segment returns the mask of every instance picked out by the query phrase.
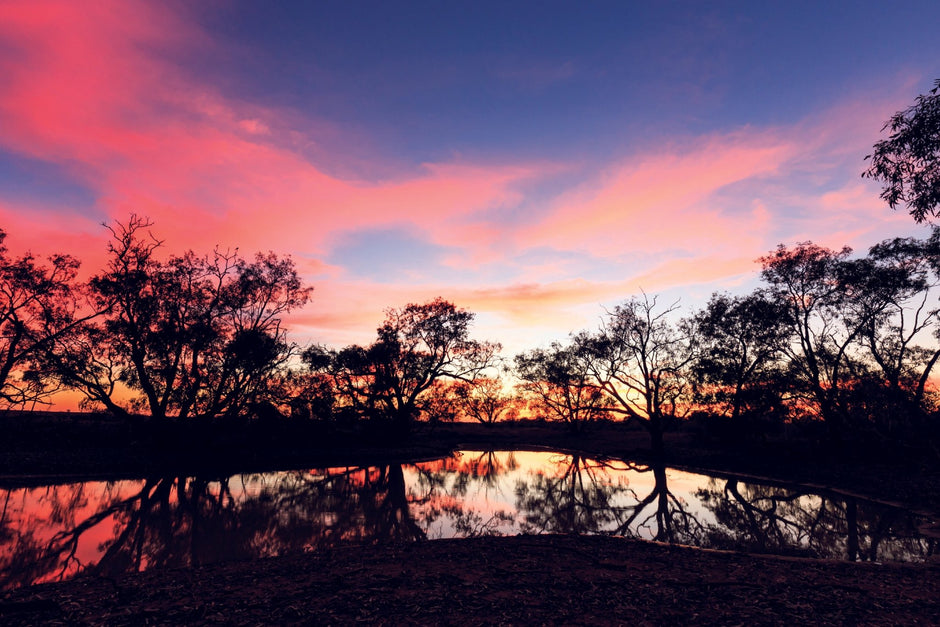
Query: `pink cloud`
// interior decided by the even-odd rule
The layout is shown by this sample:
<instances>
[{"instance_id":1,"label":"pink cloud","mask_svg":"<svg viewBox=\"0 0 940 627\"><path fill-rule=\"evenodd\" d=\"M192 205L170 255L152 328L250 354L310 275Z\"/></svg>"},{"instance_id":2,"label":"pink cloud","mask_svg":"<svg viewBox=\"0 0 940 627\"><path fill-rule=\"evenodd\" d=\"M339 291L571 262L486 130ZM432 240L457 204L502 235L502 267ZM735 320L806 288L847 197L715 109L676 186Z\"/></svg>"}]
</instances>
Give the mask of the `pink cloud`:
<instances>
[{"instance_id":1,"label":"pink cloud","mask_svg":"<svg viewBox=\"0 0 940 627\"><path fill-rule=\"evenodd\" d=\"M559 198L552 213L538 228L520 233L519 238L527 244L542 243L564 250L579 249L606 256L679 250L697 250L742 244L742 239L760 239L760 233L753 232L762 225L745 215L725 215L725 207L709 202L714 194L723 187L740 181L773 174L794 154L796 146L771 134L742 131L695 142L694 146L647 155L638 155L611 169L597 180Z\"/></svg>"},{"instance_id":2,"label":"pink cloud","mask_svg":"<svg viewBox=\"0 0 940 627\"><path fill-rule=\"evenodd\" d=\"M897 94L875 98L849 98L828 110L789 127L749 129L674 142L658 152L635 154L611 166L595 178L554 199L547 217L535 226L520 229L514 234L519 248L543 246L559 251L587 253L618 267L638 285L653 291L683 284L691 285L698 279L734 283L741 274L755 271L754 259L777 244L812 239L835 247L848 243L861 249L887 236L913 231L908 216L890 212L877 196L877 186L859 176L864 167L863 157L877 138L883 119L902 105ZM684 277L678 268L696 269L700 265L711 267L706 276L694 271Z\"/></svg>"},{"instance_id":3,"label":"pink cloud","mask_svg":"<svg viewBox=\"0 0 940 627\"><path fill-rule=\"evenodd\" d=\"M541 166L483 166L471 164L426 164L418 174L407 179L376 182L336 179L309 162L294 146L305 143L294 129L283 129L276 111L227 100L206 85L196 84L161 54L172 49L177 56L213 45L202 33L178 16L148 3L103 0L85 5L66 2L11 2L0 7L0 38L15 50L0 66L9 83L0 94L0 143L9 150L65 165L69 172L98 193L100 210L119 220L134 212L152 217L168 243L179 248L233 247L303 251L322 255L336 232L389 225L418 225L437 240L452 241L459 238L461 217L515 203L521 198L513 188L518 181L540 175Z\"/></svg>"},{"instance_id":4,"label":"pink cloud","mask_svg":"<svg viewBox=\"0 0 940 627\"><path fill-rule=\"evenodd\" d=\"M306 156L320 133L340 132L298 114L229 99L187 74L175 61L216 45L200 29L162 4L127 0L9 0L0 5L0 77L0 148L58 164L97 195L96 214L121 220L132 211L155 219L155 231L173 250L221 247L292 252L305 275L317 278L313 305L292 318L302 333L338 344L369 341L386 308L443 296L507 325L573 330L598 313L598 304L623 299L643 288L651 292L699 282L732 281L756 268L753 260L777 244L833 233L846 241L819 241L831 246L859 243L908 220L884 208L870 184L858 180L862 157L887 115L904 105L902 99L855 100L790 128L744 129L674 143L656 152L632 155L600 169L602 174L537 207L530 207L521 185L535 185L566 167L563 163L429 163L408 175L377 181L337 177ZM446 266L474 272L484 265L512 267L514 274L478 281L470 287L444 288L427 278L415 285L360 283L322 260L340 233L381 227L412 228L436 244L458 249L445 258ZM70 251L85 259L87 269L100 267L107 233L94 218L53 208L0 202L0 217L13 245L41 252ZM624 278L610 281L588 280L581 268L559 261L526 267L512 258L535 248L588 256ZM530 210L524 224L506 228L500 218L521 208ZM793 187L794 176L806 182L826 189Z\"/></svg>"}]
</instances>

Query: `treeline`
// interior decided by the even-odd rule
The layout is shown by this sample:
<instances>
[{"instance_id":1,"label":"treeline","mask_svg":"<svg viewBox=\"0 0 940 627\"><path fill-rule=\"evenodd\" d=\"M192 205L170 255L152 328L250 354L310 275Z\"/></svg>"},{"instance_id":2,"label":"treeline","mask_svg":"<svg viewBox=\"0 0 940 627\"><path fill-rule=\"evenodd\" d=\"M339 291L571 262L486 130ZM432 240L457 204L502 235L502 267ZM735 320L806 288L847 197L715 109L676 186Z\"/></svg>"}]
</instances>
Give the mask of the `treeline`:
<instances>
[{"instance_id":1,"label":"treeline","mask_svg":"<svg viewBox=\"0 0 940 627\"><path fill-rule=\"evenodd\" d=\"M662 304L654 295L631 298L606 313L599 328L572 334L567 341L504 358L498 344L471 339L473 314L441 299L388 310L373 344L336 349L320 346L300 347L288 339L282 316L308 304L312 289L302 283L290 258L268 253L249 259L227 252L158 256L161 242L152 235L150 221L136 216L111 226L107 265L87 281L77 282L78 260L59 254L42 263L29 254L11 259L0 235L0 316L0 403L5 409L37 406L65 389L81 393L83 405L129 419L145 416L156 421L268 417L315 420L334 425L379 424L401 434L418 421L478 420L487 424L519 415L561 421L578 431L598 419L627 420L648 430L654 450L662 448L664 433L683 419L755 436L780 432L787 425L809 425L832 442L865 436L899 442L937 442L937 392L930 380L940 354L940 312L935 291L940 282L940 228L925 239L899 238L878 243L863 257L853 257L850 249L830 250L808 242L775 250L760 259L762 285L747 295L714 294L703 309L681 317L677 304Z\"/></svg>"},{"instance_id":2,"label":"treeline","mask_svg":"<svg viewBox=\"0 0 940 627\"><path fill-rule=\"evenodd\" d=\"M5 247L0 247L2 307L0 314L0 378L0 403L7 408L36 406L64 389L81 393L85 408L101 408L127 419L142 413L154 419L241 415L263 399L279 399L295 348L287 339L281 316L308 303L311 289L303 285L291 260L271 253L250 259L217 250L205 256L191 252L159 260L157 253L162 243L151 234L149 220L135 216L111 227L107 266L85 283L75 281L79 262L69 255L55 255L43 266L30 254L11 260ZM0 231L0 243L7 237Z\"/></svg>"},{"instance_id":3,"label":"treeline","mask_svg":"<svg viewBox=\"0 0 940 627\"><path fill-rule=\"evenodd\" d=\"M633 298L609 311L598 330L575 333L568 342L518 355L514 361L523 389L553 415L576 426L612 414L636 421L649 431L654 448L661 447L664 431L678 419L693 418L739 432L768 434L794 424L821 426L817 434L838 443L848 436L882 438L895 442L937 442L937 392L930 380L939 356L940 316L935 289L940 282L940 228L927 239L897 238L873 246L865 257L852 258L850 248L835 251L807 242L788 248L783 245L760 259L762 285L748 295L714 294L703 309L679 319L677 305L661 306L655 297Z\"/></svg>"}]
</instances>

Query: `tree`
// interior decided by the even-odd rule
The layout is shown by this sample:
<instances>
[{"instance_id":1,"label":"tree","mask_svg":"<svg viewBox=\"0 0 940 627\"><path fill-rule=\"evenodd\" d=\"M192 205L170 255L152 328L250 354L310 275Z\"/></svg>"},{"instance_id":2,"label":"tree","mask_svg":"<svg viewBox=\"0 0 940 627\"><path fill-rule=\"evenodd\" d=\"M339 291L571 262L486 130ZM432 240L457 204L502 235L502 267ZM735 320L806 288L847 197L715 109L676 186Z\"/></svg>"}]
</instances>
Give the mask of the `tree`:
<instances>
[{"instance_id":1,"label":"tree","mask_svg":"<svg viewBox=\"0 0 940 627\"><path fill-rule=\"evenodd\" d=\"M902 202L917 222L924 222L928 216L937 217L940 204L940 78L928 94L918 96L913 106L894 114L881 130L891 130L888 139L877 142L874 146L874 152L865 159L872 159L869 169L864 172L863 176L883 182L882 197L893 210Z\"/></svg>"},{"instance_id":2,"label":"tree","mask_svg":"<svg viewBox=\"0 0 940 627\"><path fill-rule=\"evenodd\" d=\"M44 357L50 346L71 332L81 319L77 314L79 306L79 295L75 285L75 277L80 262L68 255L53 255L48 259L50 266L40 265L32 254L28 253L18 258L10 258L5 244L6 233L0 228L0 408L22 407L40 402L55 391Z\"/></svg>"},{"instance_id":3,"label":"tree","mask_svg":"<svg viewBox=\"0 0 940 627\"><path fill-rule=\"evenodd\" d=\"M516 411L514 404L515 399L506 393L503 380L498 377L480 377L471 382L458 384L455 389L457 405L462 415L486 425L491 425L506 417L515 417Z\"/></svg>"},{"instance_id":4,"label":"tree","mask_svg":"<svg viewBox=\"0 0 940 627\"><path fill-rule=\"evenodd\" d=\"M896 395L908 395L915 406L921 406L925 400L927 383L940 355L940 349L919 347L914 342L931 332L935 335L940 331L940 310L928 305L933 302L934 290L940 283L940 228L935 227L930 238L923 240L912 238L898 238L884 241L870 248L868 259L871 269L871 290L882 294L878 308L869 318L870 322L863 331L863 342L880 370L889 389Z\"/></svg>"},{"instance_id":5,"label":"tree","mask_svg":"<svg viewBox=\"0 0 940 627\"><path fill-rule=\"evenodd\" d=\"M835 251L804 241L791 249L781 245L772 253L759 259L763 267L761 276L769 284L768 295L786 309L785 321L791 338L785 348L789 366L788 375L793 383L798 406L810 406L829 426L833 435L839 437L846 411L844 405L846 388L859 364L852 359L851 349L862 328L860 321L853 323L844 315L847 293L841 278L843 267L852 251L848 247Z\"/></svg>"},{"instance_id":6,"label":"tree","mask_svg":"<svg viewBox=\"0 0 940 627\"><path fill-rule=\"evenodd\" d=\"M476 341L469 338L469 329L475 315L440 298L424 304L409 304L402 309L388 309L383 325L377 329L377 340L367 347L352 345L335 352L316 346L305 351L304 360L310 367L329 374L343 403L363 416L388 419L401 433L409 432L412 424L426 408L436 384L448 380L471 384L494 365L500 346L494 343Z\"/></svg>"},{"instance_id":7,"label":"tree","mask_svg":"<svg viewBox=\"0 0 940 627\"><path fill-rule=\"evenodd\" d=\"M704 402L735 421L744 411L766 412L779 396L777 392L769 392L775 385L779 372L779 359L789 332L783 324L784 311L781 305L762 292L758 291L746 296L732 297L726 294L714 294L704 309L694 316L694 325L697 331L695 347L696 355L692 370L697 390L697 402Z\"/></svg>"},{"instance_id":8,"label":"tree","mask_svg":"<svg viewBox=\"0 0 940 627\"><path fill-rule=\"evenodd\" d=\"M56 347L58 374L63 382L82 391L90 403L102 403L113 412L126 415L128 410L114 399L121 386L135 392L130 408L147 411L153 418L235 415L264 399L272 375L285 364L293 349L287 342L280 317L308 302L311 289L303 286L290 259L282 259L271 253L246 260L236 254L217 251L202 257L191 251L162 261L155 256L162 243L151 235L149 221L133 215L127 223L109 227L112 234L107 267L89 282L97 306L106 313L103 320L84 325L83 332Z\"/></svg>"},{"instance_id":9,"label":"tree","mask_svg":"<svg viewBox=\"0 0 940 627\"><path fill-rule=\"evenodd\" d=\"M769 283L769 294L786 309L785 321L791 335L785 351L789 361L789 372L798 404L811 408L827 425L834 440L840 439L850 410L855 387L870 377L870 363L854 349L879 321L892 303L901 303L912 290L916 293L919 284L898 267L880 266L868 258L850 259L851 249L847 247L838 252L804 241L790 250L781 244L775 252L759 259L763 266L762 278Z\"/></svg>"},{"instance_id":10,"label":"tree","mask_svg":"<svg viewBox=\"0 0 940 627\"><path fill-rule=\"evenodd\" d=\"M668 319L679 308L676 304L657 310L657 299L645 296L642 300L634 298L616 307L596 334L583 334L577 338L579 350L590 356L591 374L596 386L609 398L608 410L640 425L650 433L652 449L659 454L663 448L663 437L668 419L687 414L691 406L691 388L688 369L693 359L693 329L687 325L675 325Z\"/></svg>"},{"instance_id":11,"label":"tree","mask_svg":"<svg viewBox=\"0 0 940 627\"><path fill-rule=\"evenodd\" d=\"M548 349L535 349L515 356L516 373L521 381L520 387L524 398L528 397L539 415L566 423L576 432L583 431L588 423L606 414L606 397L593 380L590 356L573 344L566 347L554 341Z\"/></svg>"}]
</instances>

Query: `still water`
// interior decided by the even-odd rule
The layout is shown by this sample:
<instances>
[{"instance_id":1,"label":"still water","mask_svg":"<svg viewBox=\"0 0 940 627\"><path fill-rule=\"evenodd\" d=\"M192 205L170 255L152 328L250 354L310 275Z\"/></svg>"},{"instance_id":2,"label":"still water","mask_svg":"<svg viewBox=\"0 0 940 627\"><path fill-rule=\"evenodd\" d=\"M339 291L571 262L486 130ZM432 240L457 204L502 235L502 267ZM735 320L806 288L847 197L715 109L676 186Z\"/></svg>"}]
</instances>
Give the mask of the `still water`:
<instances>
[{"instance_id":1,"label":"still water","mask_svg":"<svg viewBox=\"0 0 940 627\"><path fill-rule=\"evenodd\" d=\"M463 452L431 462L234 475L227 477L163 477L105 482L95 481L0 490L0 589L64 579L86 572L104 576L153 568L187 566L313 550L343 543L377 543L486 535L557 533L606 534L715 548L835 559L921 562L940 550L940 540L919 535L918 527L929 521L911 512L843 495L684 472L674 469L545 452Z\"/></svg>"}]
</instances>

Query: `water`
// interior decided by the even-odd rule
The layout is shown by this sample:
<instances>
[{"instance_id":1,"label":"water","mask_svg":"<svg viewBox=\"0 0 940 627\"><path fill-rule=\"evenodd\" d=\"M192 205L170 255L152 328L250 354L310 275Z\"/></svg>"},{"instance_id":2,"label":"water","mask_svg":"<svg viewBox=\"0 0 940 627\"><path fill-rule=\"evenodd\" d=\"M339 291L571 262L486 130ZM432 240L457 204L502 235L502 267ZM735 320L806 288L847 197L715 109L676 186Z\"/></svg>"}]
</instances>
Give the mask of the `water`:
<instances>
[{"instance_id":1,"label":"water","mask_svg":"<svg viewBox=\"0 0 940 627\"><path fill-rule=\"evenodd\" d=\"M188 566L313 550L345 543L379 543L487 535L554 533L607 534L706 547L833 559L920 562L937 552L939 540L918 534L918 526L930 522L912 512L842 495L721 478L671 469L552 453L463 451L447 458L421 463L289 471L221 477L164 477L106 482L94 481L0 490L0 589L65 579L83 572L105 576L151 568Z\"/></svg>"}]
</instances>

